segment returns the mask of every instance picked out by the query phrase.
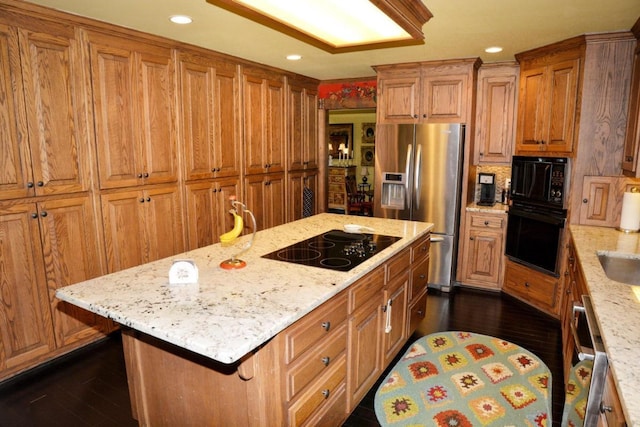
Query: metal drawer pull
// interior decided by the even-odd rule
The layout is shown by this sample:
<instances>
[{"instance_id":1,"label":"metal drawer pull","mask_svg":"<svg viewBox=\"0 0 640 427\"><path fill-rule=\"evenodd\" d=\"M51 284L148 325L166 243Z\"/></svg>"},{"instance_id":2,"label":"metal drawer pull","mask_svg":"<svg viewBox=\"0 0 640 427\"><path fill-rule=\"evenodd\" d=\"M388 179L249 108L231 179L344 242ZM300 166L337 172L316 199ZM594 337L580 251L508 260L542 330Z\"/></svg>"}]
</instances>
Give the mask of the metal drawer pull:
<instances>
[{"instance_id":1,"label":"metal drawer pull","mask_svg":"<svg viewBox=\"0 0 640 427\"><path fill-rule=\"evenodd\" d=\"M600 404L600 412L604 414L606 412L612 413L613 412L613 408L611 406L605 405L604 404L602 401Z\"/></svg>"},{"instance_id":2,"label":"metal drawer pull","mask_svg":"<svg viewBox=\"0 0 640 427\"><path fill-rule=\"evenodd\" d=\"M322 395L323 395L325 399L328 399L330 395L330 390L328 389L326 389L322 391Z\"/></svg>"},{"instance_id":3,"label":"metal drawer pull","mask_svg":"<svg viewBox=\"0 0 640 427\"><path fill-rule=\"evenodd\" d=\"M322 357L321 362L326 366L328 366L330 363L330 357L328 356L324 356L326 357Z\"/></svg>"},{"instance_id":4,"label":"metal drawer pull","mask_svg":"<svg viewBox=\"0 0 640 427\"><path fill-rule=\"evenodd\" d=\"M321 323L322 328L326 330L324 331L329 331L330 329L330 322L328 321Z\"/></svg>"}]
</instances>

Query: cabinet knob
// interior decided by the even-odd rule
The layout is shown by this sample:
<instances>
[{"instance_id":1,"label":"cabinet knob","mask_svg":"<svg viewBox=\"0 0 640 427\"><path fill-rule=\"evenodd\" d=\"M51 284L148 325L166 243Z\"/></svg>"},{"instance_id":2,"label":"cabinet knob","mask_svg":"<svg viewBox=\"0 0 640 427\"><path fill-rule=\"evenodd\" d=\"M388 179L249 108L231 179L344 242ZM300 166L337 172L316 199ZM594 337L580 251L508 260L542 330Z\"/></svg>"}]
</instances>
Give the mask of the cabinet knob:
<instances>
[{"instance_id":1,"label":"cabinet knob","mask_svg":"<svg viewBox=\"0 0 640 427\"><path fill-rule=\"evenodd\" d=\"M472 236L469 238L472 242L474 239L474 237Z\"/></svg>"},{"instance_id":2,"label":"cabinet knob","mask_svg":"<svg viewBox=\"0 0 640 427\"><path fill-rule=\"evenodd\" d=\"M146 173L146 171L143 175L144 178L148 178L149 177L149 173Z\"/></svg>"},{"instance_id":3,"label":"cabinet knob","mask_svg":"<svg viewBox=\"0 0 640 427\"><path fill-rule=\"evenodd\" d=\"M419 277L422 281L423 280L426 278L426 275L424 274L420 274Z\"/></svg>"},{"instance_id":4,"label":"cabinet knob","mask_svg":"<svg viewBox=\"0 0 640 427\"><path fill-rule=\"evenodd\" d=\"M586 198L582 199L582 203L585 204L589 203L588 202L588 200L589 199Z\"/></svg>"},{"instance_id":5,"label":"cabinet knob","mask_svg":"<svg viewBox=\"0 0 640 427\"><path fill-rule=\"evenodd\" d=\"M487 226L490 224L488 220L486 220L485 222L484 220L484 225Z\"/></svg>"},{"instance_id":6,"label":"cabinet knob","mask_svg":"<svg viewBox=\"0 0 640 427\"><path fill-rule=\"evenodd\" d=\"M137 178L142 178L142 173L138 173L137 176Z\"/></svg>"},{"instance_id":7,"label":"cabinet knob","mask_svg":"<svg viewBox=\"0 0 640 427\"><path fill-rule=\"evenodd\" d=\"M32 188L34 187L34 183L32 182L28 182L27 185L28 188Z\"/></svg>"},{"instance_id":8,"label":"cabinet knob","mask_svg":"<svg viewBox=\"0 0 640 427\"><path fill-rule=\"evenodd\" d=\"M34 219L38 218L38 214L37 213L33 213L32 212L31 217Z\"/></svg>"},{"instance_id":9,"label":"cabinet knob","mask_svg":"<svg viewBox=\"0 0 640 427\"><path fill-rule=\"evenodd\" d=\"M40 215L43 217L45 217L49 214L45 211L42 211Z\"/></svg>"},{"instance_id":10,"label":"cabinet knob","mask_svg":"<svg viewBox=\"0 0 640 427\"><path fill-rule=\"evenodd\" d=\"M325 399L328 399L330 395L330 390L328 389L326 389L322 391L322 394Z\"/></svg>"},{"instance_id":11,"label":"cabinet knob","mask_svg":"<svg viewBox=\"0 0 640 427\"><path fill-rule=\"evenodd\" d=\"M144 198L140 198L139 201L140 203L144 203Z\"/></svg>"},{"instance_id":12,"label":"cabinet knob","mask_svg":"<svg viewBox=\"0 0 640 427\"><path fill-rule=\"evenodd\" d=\"M327 322L323 322L321 325L324 330L328 332L330 330L330 326L331 326L329 321L325 321Z\"/></svg>"},{"instance_id":13,"label":"cabinet knob","mask_svg":"<svg viewBox=\"0 0 640 427\"><path fill-rule=\"evenodd\" d=\"M152 201L151 200L150 197L147 197L146 200L148 202Z\"/></svg>"},{"instance_id":14,"label":"cabinet knob","mask_svg":"<svg viewBox=\"0 0 640 427\"><path fill-rule=\"evenodd\" d=\"M38 181L37 184L38 187L42 187L44 186L44 182L42 181Z\"/></svg>"},{"instance_id":15,"label":"cabinet knob","mask_svg":"<svg viewBox=\"0 0 640 427\"><path fill-rule=\"evenodd\" d=\"M530 285L527 281L526 283L525 281L524 286L528 288Z\"/></svg>"},{"instance_id":16,"label":"cabinet knob","mask_svg":"<svg viewBox=\"0 0 640 427\"><path fill-rule=\"evenodd\" d=\"M634 158L633 156L626 156L625 159L628 162L632 162Z\"/></svg>"},{"instance_id":17,"label":"cabinet knob","mask_svg":"<svg viewBox=\"0 0 640 427\"><path fill-rule=\"evenodd\" d=\"M605 405L602 401L600 404L600 412L604 414L605 412L609 412L609 413L613 412L613 408L611 406Z\"/></svg>"},{"instance_id":18,"label":"cabinet knob","mask_svg":"<svg viewBox=\"0 0 640 427\"><path fill-rule=\"evenodd\" d=\"M216 193L218 191L215 187L212 191L214 192L212 193Z\"/></svg>"},{"instance_id":19,"label":"cabinet knob","mask_svg":"<svg viewBox=\"0 0 640 427\"><path fill-rule=\"evenodd\" d=\"M422 310L418 310L417 313L419 316L423 316L424 315L424 311Z\"/></svg>"},{"instance_id":20,"label":"cabinet knob","mask_svg":"<svg viewBox=\"0 0 640 427\"><path fill-rule=\"evenodd\" d=\"M322 357L321 362L326 366L328 366L330 363L330 357L328 356L324 356L326 357Z\"/></svg>"},{"instance_id":21,"label":"cabinet knob","mask_svg":"<svg viewBox=\"0 0 640 427\"><path fill-rule=\"evenodd\" d=\"M480 152L479 155L482 156L484 155L483 152Z\"/></svg>"}]
</instances>

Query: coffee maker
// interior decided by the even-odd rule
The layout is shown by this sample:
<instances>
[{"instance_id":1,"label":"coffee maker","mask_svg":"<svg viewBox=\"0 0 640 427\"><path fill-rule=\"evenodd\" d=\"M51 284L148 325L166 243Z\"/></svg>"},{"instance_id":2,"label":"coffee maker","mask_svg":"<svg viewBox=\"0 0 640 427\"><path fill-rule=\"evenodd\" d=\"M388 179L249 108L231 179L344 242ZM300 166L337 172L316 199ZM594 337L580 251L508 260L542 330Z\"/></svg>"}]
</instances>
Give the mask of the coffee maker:
<instances>
[{"instance_id":1,"label":"coffee maker","mask_svg":"<svg viewBox=\"0 0 640 427\"><path fill-rule=\"evenodd\" d=\"M493 206L495 203L495 193L496 189L495 180L495 173L479 173L480 195L480 199L477 205L486 206Z\"/></svg>"}]
</instances>

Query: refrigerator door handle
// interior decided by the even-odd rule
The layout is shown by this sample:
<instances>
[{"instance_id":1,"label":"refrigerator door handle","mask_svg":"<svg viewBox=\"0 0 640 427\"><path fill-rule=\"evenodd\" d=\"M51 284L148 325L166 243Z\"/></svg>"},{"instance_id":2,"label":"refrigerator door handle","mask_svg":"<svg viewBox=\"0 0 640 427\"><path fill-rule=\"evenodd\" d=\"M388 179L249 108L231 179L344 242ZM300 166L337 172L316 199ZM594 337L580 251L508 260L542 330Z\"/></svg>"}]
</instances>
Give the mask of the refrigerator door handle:
<instances>
[{"instance_id":1,"label":"refrigerator door handle","mask_svg":"<svg viewBox=\"0 0 640 427\"><path fill-rule=\"evenodd\" d=\"M412 197L411 192L410 182L409 184L410 171L412 160L412 155L413 151L412 144L408 144L407 147L406 161L405 170L405 196L408 204Z\"/></svg>"},{"instance_id":2,"label":"refrigerator door handle","mask_svg":"<svg viewBox=\"0 0 640 427\"><path fill-rule=\"evenodd\" d=\"M442 237L436 237L432 236L431 238L430 236L430 242L435 243L439 243L444 241L444 238Z\"/></svg>"},{"instance_id":3,"label":"refrigerator door handle","mask_svg":"<svg viewBox=\"0 0 640 427\"><path fill-rule=\"evenodd\" d=\"M415 209L420 209L420 205L421 187L420 189L422 170L421 172L422 164L422 145L418 143L417 148L414 172L414 194L415 192L414 203Z\"/></svg>"}]
</instances>

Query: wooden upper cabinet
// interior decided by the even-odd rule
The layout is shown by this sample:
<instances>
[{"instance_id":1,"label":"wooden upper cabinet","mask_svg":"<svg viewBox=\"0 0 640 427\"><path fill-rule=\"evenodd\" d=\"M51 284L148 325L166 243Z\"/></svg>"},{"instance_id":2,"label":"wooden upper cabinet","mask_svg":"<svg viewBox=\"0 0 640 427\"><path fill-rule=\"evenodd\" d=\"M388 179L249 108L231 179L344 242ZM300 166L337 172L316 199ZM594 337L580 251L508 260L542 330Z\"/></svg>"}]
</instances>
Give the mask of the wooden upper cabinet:
<instances>
[{"instance_id":1,"label":"wooden upper cabinet","mask_svg":"<svg viewBox=\"0 0 640 427\"><path fill-rule=\"evenodd\" d=\"M245 193L244 201L247 206L255 215L257 228L259 230L270 228L286 223L286 207L285 176L283 172L263 175L249 175L245 177L244 189Z\"/></svg>"},{"instance_id":2,"label":"wooden upper cabinet","mask_svg":"<svg viewBox=\"0 0 640 427\"><path fill-rule=\"evenodd\" d=\"M175 72L170 49L143 43L120 37L88 32L90 62L91 70L100 186L102 189L159 183L176 182L178 176L176 119L175 110Z\"/></svg>"},{"instance_id":3,"label":"wooden upper cabinet","mask_svg":"<svg viewBox=\"0 0 640 427\"><path fill-rule=\"evenodd\" d=\"M377 82L378 86L377 103L377 123L415 123L419 118L420 113L421 89L421 74L420 67L417 66L410 69L397 69L391 68L378 71L378 77Z\"/></svg>"},{"instance_id":4,"label":"wooden upper cabinet","mask_svg":"<svg viewBox=\"0 0 640 427\"><path fill-rule=\"evenodd\" d=\"M484 64L478 72L475 137L474 144L474 164L499 164L510 165L515 140L516 110L519 68L517 64L508 63Z\"/></svg>"},{"instance_id":5,"label":"wooden upper cabinet","mask_svg":"<svg viewBox=\"0 0 640 427\"><path fill-rule=\"evenodd\" d=\"M304 83L289 79L287 86L287 115L288 119L287 126L287 142L288 170L298 170L317 169L319 156L318 131L318 118L317 111L318 99L317 82Z\"/></svg>"},{"instance_id":6,"label":"wooden upper cabinet","mask_svg":"<svg viewBox=\"0 0 640 427\"><path fill-rule=\"evenodd\" d=\"M244 133L245 171L246 175L284 171L284 156L285 143L284 120L285 109L284 76L259 69L245 68L243 72Z\"/></svg>"},{"instance_id":7,"label":"wooden upper cabinet","mask_svg":"<svg viewBox=\"0 0 640 427\"><path fill-rule=\"evenodd\" d=\"M477 59L437 61L411 64L387 65L375 67L378 74L378 96L377 123L468 123L470 119L476 75L481 61Z\"/></svg>"},{"instance_id":8,"label":"wooden upper cabinet","mask_svg":"<svg viewBox=\"0 0 640 427\"><path fill-rule=\"evenodd\" d=\"M87 189L89 178L89 140L87 130L87 116L83 68L79 42L74 29L68 26L32 21L33 29L26 27L19 29L3 24L0 19L0 107L0 129L3 158L0 174L0 199L10 199L31 196L79 192Z\"/></svg>"},{"instance_id":9,"label":"wooden upper cabinet","mask_svg":"<svg viewBox=\"0 0 640 427\"><path fill-rule=\"evenodd\" d=\"M580 48L560 52L542 53L538 56L526 54L517 55L521 65L516 144L516 153L521 154L536 152L545 152L563 154L571 154L574 149L580 89L581 61L583 54Z\"/></svg>"},{"instance_id":10,"label":"wooden upper cabinet","mask_svg":"<svg viewBox=\"0 0 640 427\"><path fill-rule=\"evenodd\" d=\"M636 46L630 96L630 100L626 135L622 163L622 170L625 175L636 177L640 177L640 169L638 166L638 159L640 156L640 41ZM640 32L637 36L640 37Z\"/></svg>"},{"instance_id":11,"label":"wooden upper cabinet","mask_svg":"<svg viewBox=\"0 0 640 427\"><path fill-rule=\"evenodd\" d=\"M179 52L180 78L180 93L182 129L182 148L184 152L184 176L187 181L210 178L236 176L240 175L241 150L240 137L240 85L237 65L195 54Z\"/></svg>"}]
</instances>

